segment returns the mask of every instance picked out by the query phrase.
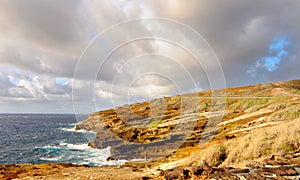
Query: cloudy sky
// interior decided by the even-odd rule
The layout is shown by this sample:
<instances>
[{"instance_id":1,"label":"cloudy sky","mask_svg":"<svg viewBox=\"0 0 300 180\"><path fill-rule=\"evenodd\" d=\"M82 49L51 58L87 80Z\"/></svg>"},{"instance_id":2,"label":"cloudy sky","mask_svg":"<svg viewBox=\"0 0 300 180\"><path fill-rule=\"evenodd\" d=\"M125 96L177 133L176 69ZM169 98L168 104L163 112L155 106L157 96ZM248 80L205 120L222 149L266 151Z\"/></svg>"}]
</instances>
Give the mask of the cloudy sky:
<instances>
[{"instance_id":1,"label":"cloudy sky","mask_svg":"<svg viewBox=\"0 0 300 180\"><path fill-rule=\"evenodd\" d=\"M287 80L300 78L299 69L300 43L300 1L296 0L243 0L191 0L187 1L177 0L156 1L112 0L47 0L43 1L37 0L0 0L0 113L28 112L48 113L90 113L97 110L158 97L218 88Z\"/></svg>"}]
</instances>

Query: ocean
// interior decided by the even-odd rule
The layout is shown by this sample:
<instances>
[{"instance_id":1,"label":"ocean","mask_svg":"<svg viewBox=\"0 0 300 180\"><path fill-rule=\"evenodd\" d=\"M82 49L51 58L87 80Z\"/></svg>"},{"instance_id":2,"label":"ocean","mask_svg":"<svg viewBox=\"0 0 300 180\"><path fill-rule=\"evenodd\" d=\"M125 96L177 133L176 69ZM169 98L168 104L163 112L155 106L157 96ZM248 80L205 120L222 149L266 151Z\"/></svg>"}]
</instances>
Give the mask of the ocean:
<instances>
[{"instance_id":1,"label":"ocean","mask_svg":"<svg viewBox=\"0 0 300 180\"><path fill-rule=\"evenodd\" d=\"M79 164L93 166L97 166L118 165L123 164L127 161L125 160L105 161L110 155L110 147L103 149L93 149L86 144L96 136L93 132L79 131L80 132L75 131L75 125L86 118L88 115L59 114L0 114L0 164L32 164L51 163L68 162L74 164Z\"/></svg>"}]
</instances>

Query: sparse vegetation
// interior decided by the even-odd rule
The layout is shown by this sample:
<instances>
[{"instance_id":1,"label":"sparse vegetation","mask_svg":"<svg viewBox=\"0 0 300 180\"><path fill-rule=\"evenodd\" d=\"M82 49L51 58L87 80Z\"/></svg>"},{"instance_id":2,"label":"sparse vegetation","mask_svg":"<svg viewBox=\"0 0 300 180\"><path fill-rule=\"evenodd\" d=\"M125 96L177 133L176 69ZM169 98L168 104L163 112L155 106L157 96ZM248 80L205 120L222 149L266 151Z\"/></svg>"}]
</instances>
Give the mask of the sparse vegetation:
<instances>
[{"instance_id":1,"label":"sparse vegetation","mask_svg":"<svg viewBox=\"0 0 300 180\"><path fill-rule=\"evenodd\" d=\"M235 109L247 109L257 105L262 105L266 104L271 100L267 98L250 98L252 99L247 99L239 101L231 105L232 108Z\"/></svg>"},{"instance_id":2,"label":"sparse vegetation","mask_svg":"<svg viewBox=\"0 0 300 180\"><path fill-rule=\"evenodd\" d=\"M223 145L214 145L216 146L211 146L206 149L206 151L202 151L198 154L200 158L201 161L205 161L208 165L213 166L218 166L223 163L227 156L226 147Z\"/></svg>"},{"instance_id":3,"label":"sparse vegetation","mask_svg":"<svg viewBox=\"0 0 300 180\"><path fill-rule=\"evenodd\" d=\"M146 111L148 107L147 106L143 106L139 108L139 111L142 112Z\"/></svg>"},{"instance_id":4,"label":"sparse vegetation","mask_svg":"<svg viewBox=\"0 0 300 180\"><path fill-rule=\"evenodd\" d=\"M173 96L175 97L171 97L168 101L168 104L174 105L175 104L179 102L180 102L181 98L180 96Z\"/></svg>"},{"instance_id":5,"label":"sparse vegetation","mask_svg":"<svg viewBox=\"0 0 300 180\"><path fill-rule=\"evenodd\" d=\"M210 165L214 166L223 165L231 165L242 162L246 160L251 160L272 154L277 153L290 153L295 151L300 150L300 119L296 119L291 121L277 126L258 129L254 130L250 133L244 136L237 139L232 139L218 144L212 145L207 148L200 150L188 158L187 162L195 162L204 161ZM219 158L222 156L223 158L226 153L226 159ZM220 160L224 160L221 163Z\"/></svg>"},{"instance_id":6,"label":"sparse vegetation","mask_svg":"<svg viewBox=\"0 0 300 180\"><path fill-rule=\"evenodd\" d=\"M209 102L205 101L201 101L199 105L199 109L198 107L199 111L206 110L209 108L210 104Z\"/></svg>"},{"instance_id":7,"label":"sparse vegetation","mask_svg":"<svg viewBox=\"0 0 300 180\"><path fill-rule=\"evenodd\" d=\"M152 128L157 128L159 124L161 124L163 120L162 119L158 119L153 121L148 125Z\"/></svg>"}]
</instances>

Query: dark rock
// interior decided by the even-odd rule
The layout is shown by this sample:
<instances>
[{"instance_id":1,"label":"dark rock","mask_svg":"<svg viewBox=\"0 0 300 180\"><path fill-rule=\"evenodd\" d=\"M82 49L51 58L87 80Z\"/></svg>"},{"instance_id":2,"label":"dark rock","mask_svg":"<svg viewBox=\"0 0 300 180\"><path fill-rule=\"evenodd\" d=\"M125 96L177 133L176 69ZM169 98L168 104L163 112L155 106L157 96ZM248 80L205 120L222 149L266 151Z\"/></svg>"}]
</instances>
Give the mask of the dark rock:
<instances>
[{"instance_id":1,"label":"dark rock","mask_svg":"<svg viewBox=\"0 0 300 180\"><path fill-rule=\"evenodd\" d=\"M88 143L88 146L92 148L96 148L96 146L92 143Z\"/></svg>"},{"instance_id":2,"label":"dark rock","mask_svg":"<svg viewBox=\"0 0 300 180\"><path fill-rule=\"evenodd\" d=\"M132 170L133 172L137 172L138 170L138 168L137 167L133 167Z\"/></svg>"},{"instance_id":3,"label":"dark rock","mask_svg":"<svg viewBox=\"0 0 300 180\"><path fill-rule=\"evenodd\" d=\"M185 179L191 178L190 171L190 170L185 169L184 171L183 169L183 174Z\"/></svg>"},{"instance_id":4,"label":"dark rock","mask_svg":"<svg viewBox=\"0 0 300 180\"><path fill-rule=\"evenodd\" d=\"M236 137L235 135L226 135L225 138L227 140L232 139Z\"/></svg>"},{"instance_id":5,"label":"dark rock","mask_svg":"<svg viewBox=\"0 0 300 180\"><path fill-rule=\"evenodd\" d=\"M275 155L272 155L270 159L271 160L275 160Z\"/></svg>"},{"instance_id":6,"label":"dark rock","mask_svg":"<svg viewBox=\"0 0 300 180\"><path fill-rule=\"evenodd\" d=\"M81 129L79 125L76 125L75 128L76 131Z\"/></svg>"},{"instance_id":7,"label":"dark rock","mask_svg":"<svg viewBox=\"0 0 300 180\"><path fill-rule=\"evenodd\" d=\"M193 166L192 165L191 170L194 175L201 175L204 170L203 170L202 166Z\"/></svg>"},{"instance_id":8,"label":"dark rock","mask_svg":"<svg viewBox=\"0 0 300 180\"><path fill-rule=\"evenodd\" d=\"M234 169L230 170L230 173L248 173L251 171L248 169Z\"/></svg>"},{"instance_id":9,"label":"dark rock","mask_svg":"<svg viewBox=\"0 0 300 180\"><path fill-rule=\"evenodd\" d=\"M144 176L140 179L145 180L153 179L153 178L146 176Z\"/></svg>"},{"instance_id":10,"label":"dark rock","mask_svg":"<svg viewBox=\"0 0 300 180\"><path fill-rule=\"evenodd\" d=\"M281 176L293 176L298 175L298 173L293 167L289 167L281 166L282 167L268 168L262 168L263 171L275 174Z\"/></svg>"},{"instance_id":11,"label":"dark rock","mask_svg":"<svg viewBox=\"0 0 300 180\"><path fill-rule=\"evenodd\" d=\"M34 173L33 176L40 176L42 174Z\"/></svg>"},{"instance_id":12,"label":"dark rock","mask_svg":"<svg viewBox=\"0 0 300 180\"><path fill-rule=\"evenodd\" d=\"M111 157L109 157L105 160L108 161L112 161L116 159L112 157Z\"/></svg>"}]
</instances>

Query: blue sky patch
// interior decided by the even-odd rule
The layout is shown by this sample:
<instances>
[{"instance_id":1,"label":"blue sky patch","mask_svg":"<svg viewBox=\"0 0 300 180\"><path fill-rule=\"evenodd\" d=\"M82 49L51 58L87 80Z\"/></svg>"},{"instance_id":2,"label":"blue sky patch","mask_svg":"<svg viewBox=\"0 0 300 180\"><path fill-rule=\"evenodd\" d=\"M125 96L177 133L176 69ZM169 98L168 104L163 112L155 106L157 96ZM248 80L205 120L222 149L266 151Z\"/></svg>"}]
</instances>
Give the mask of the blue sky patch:
<instances>
[{"instance_id":1,"label":"blue sky patch","mask_svg":"<svg viewBox=\"0 0 300 180\"><path fill-rule=\"evenodd\" d=\"M56 84L63 85L65 85L69 83L69 79L67 78L61 77L57 77L55 78Z\"/></svg>"},{"instance_id":2,"label":"blue sky patch","mask_svg":"<svg viewBox=\"0 0 300 180\"><path fill-rule=\"evenodd\" d=\"M290 42L287 38L281 37L282 38L277 38L273 39L273 40L269 46L269 54L278 53L287 52L284 50L290 43Z\"/></svg>"},{"instance_id":3,"label":"blue sky patch","mask_svg":"<svg viewBox=\"0 0 300 180\"><path fill-rule=\"evenodd\" d=\"M283 37L279 37L281 38L274 38L270 44L268 50L269 55L261 58L256 62L261 66L258 67L262 67L264 68L270 72L272 72L277 69L281 62L282 58L284 58L287 54L288 56L288 51L285 49L290 45L290 41L287 38Z\"/></svg>"},{"instance_id":4,"label":"blue sky patch","mask_svg":"<svg viewBox=\"0 0 300 180\"><path fill-rule=\"evenodd\" d=\"M263 67L269 71L272 72L278 68L278 64L279 65L281 60L280 57L276 56L272 57L265 57L261 59Z\"/></svg>"}]
</instances>

